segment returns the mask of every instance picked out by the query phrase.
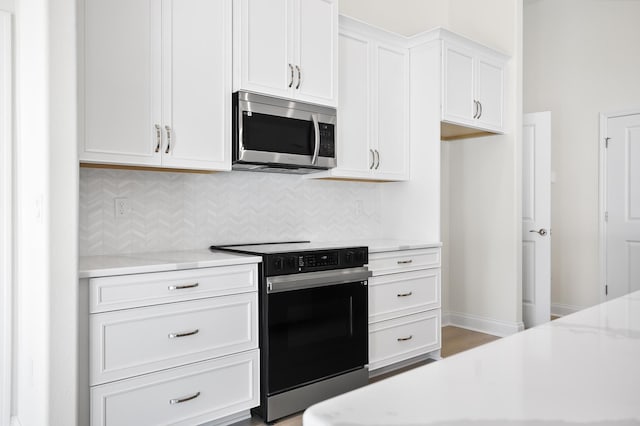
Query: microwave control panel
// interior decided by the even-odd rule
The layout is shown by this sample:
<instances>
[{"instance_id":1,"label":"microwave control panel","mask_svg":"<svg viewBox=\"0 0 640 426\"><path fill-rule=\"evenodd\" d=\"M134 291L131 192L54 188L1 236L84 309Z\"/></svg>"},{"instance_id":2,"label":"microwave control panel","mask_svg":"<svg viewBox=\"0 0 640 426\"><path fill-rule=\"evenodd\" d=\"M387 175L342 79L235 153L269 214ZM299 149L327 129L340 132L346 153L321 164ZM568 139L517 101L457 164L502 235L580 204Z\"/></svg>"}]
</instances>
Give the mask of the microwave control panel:
<instances>
[{"instance_id":1,"label":"microwave control panel","mask_svg":"<svg viewBox=\"0 0 640 426\"><path fill-rule=\"evenodd\" d=\"M335 157L335 126L332 124L323 123L319 123L320 139L319 156L326 157Z\"/></svg>"}]
</instances>

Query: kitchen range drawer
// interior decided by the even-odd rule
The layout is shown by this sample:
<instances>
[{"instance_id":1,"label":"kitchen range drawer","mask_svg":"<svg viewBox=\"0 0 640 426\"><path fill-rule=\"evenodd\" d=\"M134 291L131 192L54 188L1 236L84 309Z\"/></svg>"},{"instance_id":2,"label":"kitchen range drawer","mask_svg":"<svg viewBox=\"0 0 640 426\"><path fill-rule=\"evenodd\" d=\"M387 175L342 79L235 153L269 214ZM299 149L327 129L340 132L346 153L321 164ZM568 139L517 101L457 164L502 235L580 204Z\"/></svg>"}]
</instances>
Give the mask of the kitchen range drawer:
<instances>
[{"instance_id":1,"label":"kitchen range drawer","mask_svg":"<svg viewBox=\"0 0 640 426\"><path fill-rule=\"evenodd\" d=\"M392 319L399 316L412 314L440 307L440 269L426 269L414 271L370 277L368 289L369 317L369 323Z\"/></svg>"},{"instance_id":2,"label":"kitchen range drawer","mask_svg":"<svg viewBox=\"0 0 640 426\"><path fill-rule=\"evenodd\" d=\"M89 279L90 291L89 313L96 313L142 306L147 306L208 297L257 291L257 264L246 264L220 267L184 270L98 278Z\"/></svg>"},{"instance_id":3,"label":"kitchen range drawer","mask_svg":"<svg viewBox=\"0 0 640 426\"><path fill-rule=\"evenodd\" d=\"M428 249L404 250L398 251L375 253L369 255L369 269L373 271L373 276L404 271L428 268L440 267L440 248L430 248Z\"/></svg>"},{"instance_id":4,"label":"kitchen range drawer","mask_svg":"<svg viewBox=\"0 0 640 426\"><path fill-rule=\"evenodd\" d=\"M242 294L149 307L90 315L90 386L194 362L257 348L257 293Z\"/></svg>"},{"instance_id":5,"label":"kitchen range drawer","mask_svg":"<svg viewBox=\"0 0 640 426\"><path fill-rule=\"evenodd\" d=\"M439 349L441 340L440 325L440 309L435 309L427 312L401 317L396 319L370 324L369 329L369 371L401 361Z\"/></svg>"},{"instance_id":6,"label":"kitchen range drawer","mask_svg":"<svg viewBox=\"0 0 640 426\"><path fill-rule=\"evenodd\" d=\"M190 365L91 388L91 426L193 425L195 425L243 411L259 405L259 350L253 350L235 355Z\"/></svg>"}]
</instances>

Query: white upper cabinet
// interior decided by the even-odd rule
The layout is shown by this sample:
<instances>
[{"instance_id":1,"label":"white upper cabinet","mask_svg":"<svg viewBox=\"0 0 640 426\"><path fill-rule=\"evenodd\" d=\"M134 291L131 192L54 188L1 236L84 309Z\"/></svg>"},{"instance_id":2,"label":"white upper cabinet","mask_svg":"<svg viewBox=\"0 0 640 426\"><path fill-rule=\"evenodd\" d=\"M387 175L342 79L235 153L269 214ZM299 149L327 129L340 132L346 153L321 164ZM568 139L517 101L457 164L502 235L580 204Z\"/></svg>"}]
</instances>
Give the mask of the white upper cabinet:
<instances>
[{"instance_id":1,"label":"white upper cabinet","mask_svg":"<svg viewBox=\"0 0 640 426\"><path fill-rule=\"evenodd\" d=\"M504 103L504 74L506 59L504 55L441 29L442 45L442 122L486 132L499 133L504 133L503 115Z\"/></svg>"},{"instance_id":2,"label":"white upper cabinet","mask_svg":"<svg viewBox=\"0 0 640 426\"><path fill-rule=\"evenodd\" d=\"M308 176L312 178L357 179L365 180L396 181L409 180L409 54L402 38L341 16L340 21L339 46L339 80L340 92L338 110L337 168Z\"/></svg>"},{"instance_id":3,"label":"white upper cabinet","mask_svg":"<svg viewBox=\"0 0 640 426\"><path fill-rule=\"evenodd\" d=\"M83 101L79 155L80 162L209 170L230 170L231 72L231 0L164 0L160 1L138 0L84 0L80 7L83 20L80 77L80 93Z\"/></svg>"},{"instance_id":4,"label":"white upper cabinet","mask_svg":"<svg viewBox=\"0 0 640 426\"><path fill-rule=\"evenodd\" d=\"M234 0L234 53L234 91L243 90L299 100L323 105L336 106L337 100L337 59L338 5L336 0Z\"/></svg>"}]
</instances>

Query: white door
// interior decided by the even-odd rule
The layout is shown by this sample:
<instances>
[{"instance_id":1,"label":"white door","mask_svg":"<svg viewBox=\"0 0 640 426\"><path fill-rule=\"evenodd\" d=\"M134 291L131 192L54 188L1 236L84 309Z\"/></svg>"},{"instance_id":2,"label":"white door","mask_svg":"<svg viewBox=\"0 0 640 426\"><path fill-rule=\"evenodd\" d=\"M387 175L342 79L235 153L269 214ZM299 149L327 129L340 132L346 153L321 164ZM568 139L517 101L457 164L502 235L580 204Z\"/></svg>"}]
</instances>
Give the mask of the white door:
<instances>
[{"instance_id":1,"label":"white door","mask_svg":"<svg viewBox=\"0 0 640 426\"><path fill-rule=\"evenodd\" d=\"M172 167L206 169L230 169L231 79L231 69L227 65L231 63L231 0L164 0L163 5L163 128L162 165Z\"/></svg>"},{"instance_id":2,"label":"white door","mask_svg":"<svg viewBox=\"0 0 640 426\"><path fill-rule=\"evenodd\" d=\"M160 81L161 3L147 0L85 0L84 5L84 44L83 55L84 73L84 134L80 135L80 160L124 164L149 165L159 165L161 160L156 127L161 125L161 98Z\"/></svg>"},{"instance_id":3,"label":"white door","mask_svg":"<svg viewBox=\"0 0 640 426\"><path fill-rule=\"evenodd\" d=\"M309 102L335 106L337 90L337 66L338 0L299 0L296 4L296 17L295 21L296 28L294 40L299 40L295 61L300 71L300 80L296 82L296 90L294 96L298 99Z\"/></svg>"},{"instance_id":4,"label":"white door","mask_svg":"<svg viewBox=\"0 0 640 426\"><path fill-rule=\"evenodd\" d=\"M356 34L341 32L339 36L339 80L341 85L338 110L338 120L340 124L337 129L338 134L337 147L337 165L340 170L340 175L357 178L368 176L373 163L373 152L368 148L371 137L371 81L370 68L371 55L370 42L365 38Z\"/></svg>"},{"instance_id":5,"label":"white door","mask_svg":"<svg viewBox=\"0 0 640 426\"><path fill-rule=\"evenodd\" d=\"M474 66L475 63L473 51L460 46L445 43L443 47L443 79L442 120L462 124L475 125L474 116L476 113L476 106L474 102L475 73Z\"/></svg>"},{"instance_id":6,"label":"white door","mask_svg":"<svg viewBox=\"0 0 640 426\"><path fill-rule=\"evenodd\" d=\"M606 283L605 292L607 299L618 297L640 289L640 113L607 118L606 135L608 139L608 147L606 151L606 203L607 219L605 227L606 231Z\"/></svg>"},{"instance_id":7,"label":"white door","mask_svg":"<svg viewBox=\"0 0 640 426\"><path fill-rule=\"evenodd\" d=\"M377 111L374 117L374 140L378 142L373 146L375 154L374 174L381 179L402 179L407 177L406 172L408 168L408 138L409 124L408 75L408 51L378 44L375 55L377 59L374 82L375 88Z\"/></svg>"},{"instance_id":8,"label":"white door","mask_svg":"<svg viewBox=\"0 0 640 426\"><path fill-rule=\"evenodd\" d=\"M550 238L550 168L551 116L550 112L524 114L523 127L523 151L522 174L523 187L522 198L522 277L523 321L527 328L550 321L550 279L551 253Z\"/></svg>"},{"instance_id":9,"label":"white door","mask_svg":"<svg viewBox=\"0 0 640 426\"><path fill-rule=\"evenodd\" d=\"M502 63L489 58L480 56L477 61L476 95L475 99L478 101L477 125L489 129L494 129L497 131L501 131L503 127L503 103L504 71Z\"/></svg>"},{"instance_id":10,"label":"white door","mask_svg":"<svg viewBox=\"0 0 640 426\"><path fill-rule=\"evenodd\" d=\"M241 44L234 49L234 54L239 53L234 59L235 75L234 90L249 90L284 97L291 97L292 87L296 80L296 71L292 56L293 42L293 23L292 0L239 0L234 2L234 35L235 41Z\"/></svg>"}]
</instances>

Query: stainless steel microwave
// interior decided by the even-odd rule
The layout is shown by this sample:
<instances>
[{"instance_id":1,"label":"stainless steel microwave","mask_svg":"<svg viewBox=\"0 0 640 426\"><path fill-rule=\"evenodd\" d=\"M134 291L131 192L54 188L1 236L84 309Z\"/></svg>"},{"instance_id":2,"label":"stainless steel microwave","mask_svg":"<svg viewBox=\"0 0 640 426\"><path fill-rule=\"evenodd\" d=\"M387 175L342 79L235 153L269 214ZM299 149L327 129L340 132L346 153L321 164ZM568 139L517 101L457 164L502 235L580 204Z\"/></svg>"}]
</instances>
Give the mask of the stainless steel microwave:
<instances>
[{"instance_id":1,"label":"stainless steel microwave","mask_svg":"<svg viewBox=\"0 0 640 426\"><path fill-rule=\"evenodd\" d=\"M333 108L240 91L233 94L233 138L232 161L234 170L263 171L303 174L336 167L336 110Z\"/></svg>"}]
</instances>

